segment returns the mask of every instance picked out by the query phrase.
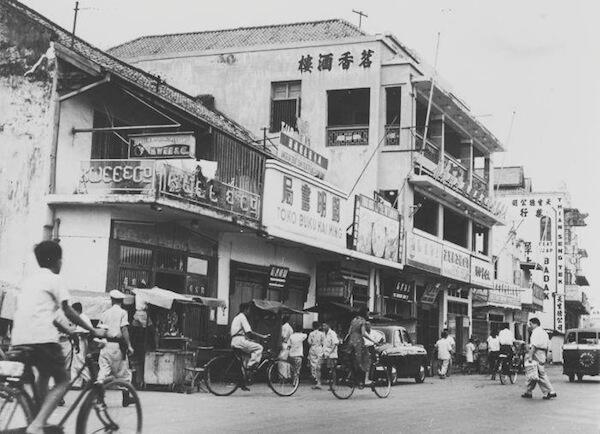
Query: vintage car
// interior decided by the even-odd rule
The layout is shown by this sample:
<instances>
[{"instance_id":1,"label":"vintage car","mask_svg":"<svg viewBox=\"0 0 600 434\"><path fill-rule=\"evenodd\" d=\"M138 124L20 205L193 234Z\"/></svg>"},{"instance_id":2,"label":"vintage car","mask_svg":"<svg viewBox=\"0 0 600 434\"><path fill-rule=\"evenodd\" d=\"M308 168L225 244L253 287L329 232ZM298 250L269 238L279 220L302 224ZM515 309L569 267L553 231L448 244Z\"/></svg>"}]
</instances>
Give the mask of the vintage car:
<instances>
[{"instance_id":1,"label":"vintage car","mask_svg":"<svg viewBox=\"0 0 600 434\"><path fill-rule=\"evenodd\" d=\"M381 342L376 348L385 363L392 368L392 378L394 383L399 378L414 378L417 383L422 383L425 379L428 366L428 357L425 348L421 345L413 344L407 331L403 326L383 325L372 325L372 333L381 335Z\"/></svg>"},{"instance_id":2,"label":"vintage car","mask_svg":"<svg viewBox=\"0 0 600 434\"><path fill-rule=\"evenodd\" d=\"M600 374L600 328L578 328L567 330L563 347L563 373L569 377L569 381L573 382L576 376L580 382L584 375L594 376Z\"/></svg>"}]
</instances>

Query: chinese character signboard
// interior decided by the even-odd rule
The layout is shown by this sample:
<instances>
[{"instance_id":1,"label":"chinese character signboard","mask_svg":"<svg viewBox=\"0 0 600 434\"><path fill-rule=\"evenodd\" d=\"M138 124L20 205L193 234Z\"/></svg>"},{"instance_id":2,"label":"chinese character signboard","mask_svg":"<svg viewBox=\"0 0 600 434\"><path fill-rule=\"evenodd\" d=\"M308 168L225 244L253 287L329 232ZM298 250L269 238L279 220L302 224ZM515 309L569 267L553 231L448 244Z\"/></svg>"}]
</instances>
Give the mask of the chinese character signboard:
<instances>
[{"instance_id":1,"label":"chinese character signboard","mask_svg":"<svg viewBox=\"0 0 600 434\"><path fill-rule=\"evenodd\" d=\"M552 301L556 302L553 293L564 294L565 290L565 270L564 209L568 207L567 198L564 193L525 193L521 195L501 197L508 207L506 222L506 239L512 237L523 241L522 245L525 261L539 263L543 267L540 273L533 278L534 283L538 284L543 288L545 302L543 312L539 315L543 326L549 328L555 326L557 322L556 314Z\"/></svg>"},{"instance_id":2,"label":"chinese character signboard","mask_svg":"<svg viewBox=\"0 0 600 434\"><path fill-rule=\"evenodd\" d=\"M303 136L299 134L287 125L283 123L280 135L280 142L277 148L277 155L284 161L318 178L323 179L328 167L328 161L326 158L312 150L309 145L309 141Z\"/></svg>"},{"instance_id":3,"label":"chinese character signboard","mask_svg":"<svg viewBox=\"0 0 600 434\"><path fill-rule=\"evenodd\" d=\"M168 159L191 158L195 158L195 151L196 141L193 132L184 132L180 133L166 133L129 135L130 145L130 158Z\"/></svg>"},{"instance_id":4,"label":"chinese character signboard","mask_svg":"<svg viewBox=\"0 0 600 434\"><path fill-rule=\"evenodd\" d=\"M441 272L442 246L439 242L432 240L422 235L410 231L407 235L407 254L406 263L415 267L439 274Z\"/></svg>"},{"instance_id":5,"label":"chinese character signboard","mask_svg":"<svg viewBox=\"0 0 600 434\"><path fill-rule=\"evenodd\" d=\"M465 282L470 282L470 255L453 248L444 245L442 249L442 253L441 274L447 277Z\"/></svg>"},{"instance_id":6,"label":"chinese character signboard","mask_svg":"<svg viewBox=\"0 0 600 434\"><path fill-rule=\"evenodd\" d=\"M348 71L354 68L362 70L369 69L374 62L374 57L375 51L371 49L361 49L354 51L345 51L337 53L330 52L312 53L305 53L300 55L297 62L297 70L303 74L305 73L310 74L314 72L330 72L335 69L343 71Z\"/></svg>"},{"instance_id":7,"label":"chinese character signboard","mask_svg":"<svg viewBox=\"0 0 600 434\"><path fill-rule=\"evenodd\" d=\"M428 284L420 300L423 303L434 304L437 298L441 286L438 282L434 284Z\"/></svg>"},{"instance_id":8,"label":"chinese character signboard","mask_svg":"<svg viewBox=\"0 0 600 434\"><path fill-rule=\"evenodd\" d=\"M289 272L289 268L271 265L270 270L268 287L271 289L281 289L285 286Z\"/></svg>"},{"instance_id":9,"label":"chinese character signboard","mask_svg":"<svg viewBox=\"0 0 600 434\"><path fill-rule=\"evenodd\" d=\"M355 195L355 203L353 233L353 246L355 250L369 255L396 262L400 262L399 252L401 221L400 215L396 209L384 203L379 202L362 195Z\"/></svg>"},{"instance_id":10,"label":"chinese character signboard","mask_svg":"<svg viewBox=\"0 0 600 434\"><path fill-rule=\"evenodd\" d=\"M493 288L493 266L489 260L483 260L479 258L472 256L471 259L471 283L478 286L486 288Z\"/></svg>"},{"instance_id":11,"label":"chinese character signboard","mask_svg":"<svg viewBox=\"0 0 600 434\"><path fill-rule=\"evenodd\" d=\"M273 160L269 160L266 165L265 174L265 198L263 208L263 224L267 232L272 235L302 243L336 251L346 248L346 227L342 220L346 203L346 199L343 193L328 184L280 162Z\"/></svg>"},{"instance_id":12,"label":"chinese character signboard","mask_svg":"<svg viewBox=\"0 0 600 434\"><path fill-rule=\"evenodd\" d=\"M555 322L554 326L555 330L561 333L565 333L565 298L564 294L560 293L556 293L554 300L554 306Z\"/></svg>"}]
</instances>

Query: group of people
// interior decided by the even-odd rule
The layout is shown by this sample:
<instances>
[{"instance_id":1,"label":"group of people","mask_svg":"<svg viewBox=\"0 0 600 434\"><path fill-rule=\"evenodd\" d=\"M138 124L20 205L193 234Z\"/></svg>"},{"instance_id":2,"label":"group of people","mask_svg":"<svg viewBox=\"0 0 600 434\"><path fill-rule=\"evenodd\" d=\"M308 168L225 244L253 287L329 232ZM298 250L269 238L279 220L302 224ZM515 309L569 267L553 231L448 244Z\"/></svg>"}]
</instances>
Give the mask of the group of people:
<instances>
[{"instance_id":1,"label":"group of people","mask_svg":"<svg viewBox=\"0 0 600 434\"><path fill-rule=\"evenodd\" d=\"M60 333L77 333L80 353L73 360L79 368L84 361L87 338L81 339L86 333L96 338L100 348L98 381L104 381L109 377L127 381L131 380L126 353L133 352L127 331L128 321L127 313L122 307L124 294L118 291L110 291L112 306L102 314L99 326L95 328L89 319L82 314L82 306L78 303L69 304L70 296L59 275L62 267L62 249L56 241L43 241L35 246L34 252L39 268L25 280L18 295L11 333L11 348L26 347L29 354L29 362L37 371L36 390L42 403L37 415L27 428L26 433L42 433L49 417L62 400L70 385L70 376L69 367L71 362L67 363L67 355L71 350L69 345L60 345L66 342ZM124 391L123 406L129 405L131 397ZM125 345L125 352L121 348L117 340L122 340ZM49 383L52 378L55 386L50 390ZM107 343L106 338L111 338Z\"/></svg>"},{"instance_id":2,"label":"group of people","mask_svg":"<svg viewBox=\"0 0 600 434\"><path fill-rule=\"evenodd\" d=\"M475 338L470 338L465 347L465 357L467 373L473 372L477 357L487 350L487 360L489 369L491 373L491 380L495 380L502 359L499 355L505 355L507 360L511 362L515 354L521 355L524 363L535 363L539 380L527 380L526 392L521 397L532 398L532 392L538 384L544 395L543 399L551 399L557 396L545 371L545 365L550 344L548 333L540 326L539 318L530 318L529 327L531 331L529 348L526 352L524 344L517 346L513 333L507 325L499 332L493 331L482 346ZM455 341L445 328L435 346L438 362L438 374L441 379L446 378L456 351ZM501 369L510 369L507 363Z\"/></svg>"}]
</instances>

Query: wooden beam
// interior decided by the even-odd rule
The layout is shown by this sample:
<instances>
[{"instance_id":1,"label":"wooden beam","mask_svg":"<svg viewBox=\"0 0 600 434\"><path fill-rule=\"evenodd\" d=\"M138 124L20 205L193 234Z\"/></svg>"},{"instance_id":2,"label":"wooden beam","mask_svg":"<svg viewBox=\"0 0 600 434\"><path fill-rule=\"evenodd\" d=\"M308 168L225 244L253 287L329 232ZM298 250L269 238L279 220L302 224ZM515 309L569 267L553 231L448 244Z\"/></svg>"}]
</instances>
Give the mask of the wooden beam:
<instances>
[{"instance_id":1,"label":"wooden beam","mask_svg":"<svg viewBox=\"0 0 600 434\"><path fill-rule=\"evenodd\" d=\"M98 86L110 82L110 74L106 74L104 78L98 81L82 87L78 89L68 93L62 96L58 99L62 102L68 99L88 91Z\"/></svg>"},{"instance_id":2,"label":"wooden beam","mask_svg":"<svg viewBox=\"0 0 600 434\"><path fill-rule=\"evenodd\" d=\"M67 62L89 74L93 76L100 76L104 72L104 68L91 60L72 50L59 43L55 43L54 47L56 51L57 57Z\"/></svg>"}]
</instances>

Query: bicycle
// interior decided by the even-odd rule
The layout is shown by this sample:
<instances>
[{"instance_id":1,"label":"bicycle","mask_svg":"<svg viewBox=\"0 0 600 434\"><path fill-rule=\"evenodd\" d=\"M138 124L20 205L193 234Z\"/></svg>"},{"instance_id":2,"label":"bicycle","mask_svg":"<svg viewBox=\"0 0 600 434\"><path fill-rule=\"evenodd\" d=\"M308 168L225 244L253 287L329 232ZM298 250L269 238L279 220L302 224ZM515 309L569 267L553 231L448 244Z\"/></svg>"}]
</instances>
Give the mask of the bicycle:
<instances>
[{"instance_id":1,"label":"bicycle","mask_svg":"<svg viewBox=\"0 0 600 434\"><path fill-rule=\"evenodd\" d=\"M498 358L497 367L498 365L497 371L501 384L507 384L510 379L510 384L514 384L516 381L520 363L518 356L513 354L511 358L506 354L499 354Z\"/></svg>"},{"instance_id":2,"label":"bicycle","mask_svg":"<svg viewBox=\"0 0 600 434\"><path fill-rule=\"evenodd\" d=\"M71 381L63 398L82 375L86 367L90 373L91 381L81 387L79 395L60 420L57 426L59 430L64 430L64 425L76 408L81 404L76 421L76 434L100 432L129 432L138 434L142 432L142 413L140 400L133 386L125 381L107 379L104 383L97 381L98 370L94 358L97 354L88 353L85 358L85 362ZM18 432L22 430L31 423L41 404L35 382L31 362L32 347L18 346L10 350L6 356L12 360L0 361L0 431L12 430ZM128 393L130 398L128 406L121 400L124 393ZM106 339L110 342L116 342L116 339ZM72 347L76 345L71 341ZM28 392L28 387L32 392Z\"/></svg>"},{"instance_id":3,"label":"bicycle","mask_svg":"<svg viewBox=\"0 0 600 434\"><path fill-rule=\"evenodd\" d=\"M351 361L345 362L341 360L331 372L330 389L334 396L339 399L347 399L352 396L356 388L362 389L366 386L357 380L356 376L364 374L357 374L351 366ZM374 362L371 367L369 376L372 382L370 386L371 390L380 398L387 398L391 391L391 369L383 363L381 356L377 354Z\"/></svg>"},{"instance_id":4,"label":"bicycle","mask_svg":"<svg viewBox=\"0 0 600 434\"><path fill-rule=\"evenodd\" d=\"M215 396L228 396L232 394L241 386L252 383L253 378L246 366L247 353L235 348L228 354L215 357L208 362L205 367L205 383L209 391ZM266 370L268 387L276 394L285 397L293 395L299 387L299 373L295 372L293 365L287 360L281 360L265 344L265 349L261 360L254 371L255 373L262 370ZM268 339L262 340L268 343Z\"/></svg>"}]
</instances>

